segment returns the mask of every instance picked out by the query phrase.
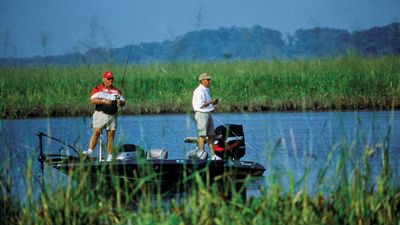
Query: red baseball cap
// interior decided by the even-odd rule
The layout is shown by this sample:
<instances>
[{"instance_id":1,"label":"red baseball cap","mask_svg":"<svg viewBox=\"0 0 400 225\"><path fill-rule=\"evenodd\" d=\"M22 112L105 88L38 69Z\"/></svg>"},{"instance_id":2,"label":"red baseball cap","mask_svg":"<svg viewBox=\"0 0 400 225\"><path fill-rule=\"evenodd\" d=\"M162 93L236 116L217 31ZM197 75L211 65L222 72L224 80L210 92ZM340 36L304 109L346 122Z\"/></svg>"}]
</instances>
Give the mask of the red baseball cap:
<instances>
[{"instance_id":1,"label":"red baseball cap","mask_svg":"<svg viewBox=\"0 0 400 225\"><path fill-rule=\"evenodd\" d=\"M113 73L110 71L105 71L103 74L103 78L107 78L108 79L113 78Z\"/></svg>"}]
</instances>

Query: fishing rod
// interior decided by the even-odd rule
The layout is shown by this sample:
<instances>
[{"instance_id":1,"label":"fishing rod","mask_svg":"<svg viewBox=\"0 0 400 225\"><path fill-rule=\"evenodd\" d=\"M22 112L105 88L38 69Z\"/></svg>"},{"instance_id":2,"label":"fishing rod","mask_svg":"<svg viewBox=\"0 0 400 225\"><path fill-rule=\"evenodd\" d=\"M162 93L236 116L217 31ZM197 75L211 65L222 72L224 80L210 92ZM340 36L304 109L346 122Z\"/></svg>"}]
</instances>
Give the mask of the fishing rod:
<instances>
[{"instance_id":1,"label":"fishing rod","mask_svg":"<svg viewBox=\"0 0 400 225\"><path fill-rule=\"evenodd\" d=\"M123 77L121 84L123 87L124 85L125 78L127 67L131 53L133 44L133 41L130 46L130 47L127 59L126 60L125 66L124 70Z\"/></svg>"},{"instance_id":2,"label":"fishing rod","mask_svg":"<svg viewBox=\"0 0 400 225\"><path fill-rule=\"evenodd\" d=\"M231 97L235 95L235 93L239 93L243 91L244 89L249 87L251 85L246 85L243 87L244 86L236 88L232 91L228 92L227 94L223 94L224 97L225 95L225 99L227 97ZM219 100L219 104L221 102L222 98L223 97L217 97L217 99ZM221 94L222 94L221 92L220 95L218 96L222 96Z\"/></svg>"}]
</instances>

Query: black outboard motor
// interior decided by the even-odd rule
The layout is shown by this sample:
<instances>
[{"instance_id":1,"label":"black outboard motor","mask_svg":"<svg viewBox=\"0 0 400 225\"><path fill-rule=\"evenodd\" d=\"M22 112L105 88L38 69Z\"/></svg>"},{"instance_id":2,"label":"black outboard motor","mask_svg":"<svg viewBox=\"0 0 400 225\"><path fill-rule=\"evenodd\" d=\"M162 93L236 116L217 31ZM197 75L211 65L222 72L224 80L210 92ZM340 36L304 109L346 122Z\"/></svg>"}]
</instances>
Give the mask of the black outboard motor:
<instances>
[{"instance_id":1,"label":"black outboard motor","mask_svg":"<svg viewBox=\"0 0 400 225\"><path fill-rule=\"evenodd\" d=\"M219 125L215 130L215 134L214 151L217 155L223 159L229 159L238 160L245 155L245 139L242 125L232 124Z\"/></svg>"}]
</instances>

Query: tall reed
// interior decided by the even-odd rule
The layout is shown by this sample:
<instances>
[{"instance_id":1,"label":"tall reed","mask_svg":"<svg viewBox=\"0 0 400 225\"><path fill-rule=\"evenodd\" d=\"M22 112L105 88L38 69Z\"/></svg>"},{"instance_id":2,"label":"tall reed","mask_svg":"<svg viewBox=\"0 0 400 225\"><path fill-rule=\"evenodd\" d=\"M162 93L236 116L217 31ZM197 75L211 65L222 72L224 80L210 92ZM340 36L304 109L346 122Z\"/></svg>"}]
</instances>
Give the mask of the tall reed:
<instances>
[{"instance_id":1,"label":"tall reed","mask_svg":"<svg viewBox=\"0 0 400 225\"><path fill-rule=\"evenodd\" d=\"M101 75L104 70L112 70L116 75L115 85L122 90L127 99L127 105L121 112L125 114L164 113L187 112L191 111L191 100L192 92L198 84L198 74L208 72L214 75L211 85L213 96L223 98L218 108L219 112L246 111L287 110L378 109L400 108L400 58L384 56L372 58L347 55L334 58L287 61L246 61L203 63L171 63L128 66L124 83L121 83L124 69L122 65L97 65L73 67L54 66L14 68L0 67L2 78L0 82L0 109L3 118L17 118L35 116L64 116L87 115L91 113L92 107L88 102L91 89L101 81Z\"/></svg>"},{"instance_id":2,"label":"tall reed","mask_svg":"<svg viewBox=\"0 0 400 225\"><path fill-rule=\"evenodd\" d=\"M273 170L267 173L269 185L260 187L260 195L245 199L238 189L229 186L236 182L226 178L225 187L221 189L215 184L201 178L201 170L192 176L194 183L187 187L185 194L178 197L167 197L160 191L158 183L148 183L158 175L147 169L143 162L143 174L138 174L138 179L130 180L119 177L112 173L106 178L101 171L93 178L84 165L79 169L69 172L69 177L76 177L62 184L52 183L52 179L47 179L45 186L52 187L42 194L38 200L33 200L28 190L28 202L22 205L10 199L9 184L2 176L1 185L2 218L6 218L4 222L12 224L127 224L397 224L400 220L400 190L398 185L394 185L394 179L399 179L398 174L392 174L389 162L388 140L383 140L380 144L371 146L365 144L362 159L349 164L354 145L344 141L338 146L332 148L332 152L340 155L335 162L332 157L327 156L327 165L321 168L311 168L319 170L318 192L314 194L310 193L306 183L299 188L291 187L287 190L283 189L280 177L271 177ZM376 155L382 160L381 173L378 178L371 177L370 159ZM323 173L326 166L335 166L334 174ZM277 174L284 177L290 174L277 170ZM322 191L324 185L329 185L329 191ZM224 193L231 193L230 198L226 199ZM101 170L107 170L106 163ZM32 175L28 170L27 179ZM330 179L334 182L325 182Z\"/></svg>"}]
</instances>

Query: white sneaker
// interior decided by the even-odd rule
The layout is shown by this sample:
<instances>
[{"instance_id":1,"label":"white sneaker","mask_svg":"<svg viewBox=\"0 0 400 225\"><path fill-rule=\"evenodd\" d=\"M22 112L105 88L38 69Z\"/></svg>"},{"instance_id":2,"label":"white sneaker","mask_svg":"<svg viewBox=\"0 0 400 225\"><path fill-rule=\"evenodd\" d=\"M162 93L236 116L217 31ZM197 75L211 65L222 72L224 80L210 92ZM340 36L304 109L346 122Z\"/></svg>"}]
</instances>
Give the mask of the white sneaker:
<instances>
[{"instance_id":1,"label":"white sneaker","mask_svg":"<svg viewBox=\"0 0 400 225\"><path fill-rule=\"evenodd\" d=\"M89 149L90 150L84 151L82 153L83 155L87 155L88 156L92 154L93 152L93 150Z\"/></svg>"},{"instance_id":2,"label":"white sneaker","mask_svg":"<svg viewBox=\"0 0 400 225\"><path fill-rule=\"evenodd\" d=\"M213 155L209 158L212 160L222 160L222 158L214 154L215 155Z\"/></svg>"},{"instance_id":3,"label":"white sneaker","mask_svg":"<svg viewBox=\"0 0 400 225\"><path fill-rule=\"evenodd\" d=\"M112 154L108 154L106 161L108 162L112 161L113 157L112 158Z\"/></svg>"}]
</instances>

